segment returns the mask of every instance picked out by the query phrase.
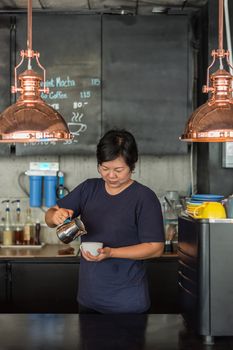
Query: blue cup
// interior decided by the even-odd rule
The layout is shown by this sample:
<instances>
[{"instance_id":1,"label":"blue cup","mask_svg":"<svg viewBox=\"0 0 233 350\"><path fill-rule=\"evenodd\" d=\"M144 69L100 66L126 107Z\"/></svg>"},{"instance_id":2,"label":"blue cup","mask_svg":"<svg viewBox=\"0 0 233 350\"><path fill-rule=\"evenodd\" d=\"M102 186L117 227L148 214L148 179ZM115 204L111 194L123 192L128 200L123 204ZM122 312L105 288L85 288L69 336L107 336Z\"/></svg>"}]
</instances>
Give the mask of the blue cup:
<instances>
[{"instance_id":1,"label":"blue cup","mask_svg":"<svg viewBox=\"0 0 233 350\"><path fill-rule=\"evenodd\" d=\"M46 207L50 207L56 205L56 195L57 181L57 177L55 176L45 176L44 179L44 189L45 205Z\"/></svg>"},{"instance_id":2,"label":"blue cup","mask_svg":"<svg viewBox=\"0 0 233 350\"><path fill-rule=\"evenodd\" d=\"M30 207L41 207L42 205L42 176L29 176L30 180Z\"/></svg>"}]
</instances>

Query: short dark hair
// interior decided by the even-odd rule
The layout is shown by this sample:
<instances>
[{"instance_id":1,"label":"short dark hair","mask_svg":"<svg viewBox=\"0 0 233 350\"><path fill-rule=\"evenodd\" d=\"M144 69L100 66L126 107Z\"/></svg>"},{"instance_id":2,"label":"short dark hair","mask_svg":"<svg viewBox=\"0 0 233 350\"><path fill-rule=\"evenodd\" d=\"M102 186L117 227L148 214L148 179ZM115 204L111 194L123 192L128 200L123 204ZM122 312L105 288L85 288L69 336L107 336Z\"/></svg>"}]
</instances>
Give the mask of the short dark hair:
<instances>
[{"instance_id":1,"label":"short dark hair","mask_svg":"<svg viewBox=\"0 0 233 350\"><path fill-rule=\"evenodd\" d=\"M135 168L135 164L138 159L138 150L136 142L134 136L129 132L123 129L117 130L119 129L112 129L105 133L106 134L102 137L97 145L97 149L96 153L98 166L104 162L111 161L115 159L120 156L122 156L124 160L129 167L132 172Z\"/></svg>"}]
</instances>

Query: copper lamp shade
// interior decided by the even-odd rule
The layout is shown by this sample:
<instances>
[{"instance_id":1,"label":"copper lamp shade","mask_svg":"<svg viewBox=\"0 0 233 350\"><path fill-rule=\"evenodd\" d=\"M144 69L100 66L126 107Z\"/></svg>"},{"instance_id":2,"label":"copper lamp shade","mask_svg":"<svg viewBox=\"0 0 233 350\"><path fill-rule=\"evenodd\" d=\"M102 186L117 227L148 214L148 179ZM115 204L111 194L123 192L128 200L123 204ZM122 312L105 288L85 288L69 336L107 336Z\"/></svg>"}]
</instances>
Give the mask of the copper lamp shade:
<instances>
[{"instance_id":1,"label":"copper lamp shade","mask_svg":"<svg viewBox=\"0 0 233 350\"><path fill-rule=\"evenodd\" d=\"M195 142L233 142L233 114L232 83L233 78L231 74L224 69L222 63L223 59L226 60L228 66L231 67L229 60L229 51L222 50L223 34L222 36L223 18L223 0L219 0L219 49L212 51L213 60L207 71L207 84L203 88L203 93L210 93L208 101L195 110L186 124L184 134L179 138L184 141ZM209 71L215 62L216 58L219 59L220 65L219 69L209 77Z\"/></svg>"},{"instance_id":2,"label":"copper lamp shade","mask_svg":"<svg viewBox=\"0 0 233 350\"><path fill-rule=\"evenodd\" d=\"M21 85L21 95L15 104L8 107L0 116L0 142L25 142L48 141L65 140L71 138L66 122L58 112L48 105L41 99L39 86L42 79L38 74L32 70L27 70L20 75L19 78Z\"/></svg>"},{"instance_id":3,"label":"copper lamp shade","mask_svg":"<svg viewBox=\"0 0 233 350\"><path fill-rule=\"evenodd\" d=\"M193 142L222 142L233 141L233 100L231 97L231 86L232 76L226 70L220 69L211 76L212 86L212 95L207 102L194 111L189 120L186 126L184 134L181 137L182 140Z\"/></svg>"},{"instance_id":4,"label":"copper lamp shade","mask_svg":"<svg viewBox=\"0 0 233 350\"><path fill-rule=\"evenodd\" d=\"M28 16L28 49L20 53L22 58L21 61L15 69L15 84L12 88L12 93L20 92L20 95L16 103L8 107L0 116L0 142L10 143L48 141L61 141L69 139L73 139L65 121L57 111L43 101L40 96L41 92L48 93L48 88L45 87L45 70L39 62L39 52L34 52L31 48L31 9L31 0L28 0L29 5ZM28 69L19 75L20 88L17 85L17 70L24 60L24 58L28 59ZM37 63L44 73L44 79L36 72L32 69L31 62L35 57L37 62ZM44 81L41 89L42 79Z\"/></svg>"}]
</instances>

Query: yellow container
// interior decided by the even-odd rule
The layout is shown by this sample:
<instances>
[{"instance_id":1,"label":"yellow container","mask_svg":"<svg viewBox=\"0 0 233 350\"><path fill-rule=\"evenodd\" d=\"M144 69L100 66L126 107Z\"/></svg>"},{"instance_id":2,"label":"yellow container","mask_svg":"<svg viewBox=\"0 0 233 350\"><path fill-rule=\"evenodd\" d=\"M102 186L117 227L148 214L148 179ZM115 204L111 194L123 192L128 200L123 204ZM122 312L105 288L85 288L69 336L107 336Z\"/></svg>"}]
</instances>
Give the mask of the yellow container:
<instances>
[{"instance_id":1,"label":"yellow container","mask_svg":"<svg viewBox=\"0 0 233 350\"><path fill-rule=\"evenodd\" d=\"M224 207L221 203L217 202L205 202L198 206L194 208L196 209L192 210L187 210L190 216L195 217L193 218L203 219L207 218L224 219L226 218L226 212Z\"/></svg>"}]
</instances>

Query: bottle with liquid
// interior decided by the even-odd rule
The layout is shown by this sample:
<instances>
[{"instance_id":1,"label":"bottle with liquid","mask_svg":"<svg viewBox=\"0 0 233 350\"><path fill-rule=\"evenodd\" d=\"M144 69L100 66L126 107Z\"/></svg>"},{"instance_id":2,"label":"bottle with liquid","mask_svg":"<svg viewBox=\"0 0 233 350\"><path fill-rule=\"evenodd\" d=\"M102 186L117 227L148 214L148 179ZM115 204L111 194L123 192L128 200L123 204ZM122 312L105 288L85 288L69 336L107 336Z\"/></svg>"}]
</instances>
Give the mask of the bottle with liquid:
<instances>
[{"instance_id":1,"label":"bottle with liquid","mask_svg":"<svg viewBox=\"0 0 233 350\"><path fill-rule=\"evenodd\" d=\"M20 201L19 199L17 200L12 201L12 203L17 203L16 212L16 218L14 230L14 240L16 245L22 245L23 243L23 229L21 221L21 214Z\"/></svg>"},{"instance_id":2,"label":"bottle with liquid","mask_svg":"<svg viewBox=\"0 0 233 350\"><path fill-rule=\"evenodd\" d=\"M24 225L23 236L23 244L26 245L33 245L34 243L34 226L31 215L31 209L29 208L27 208L26 213L26 220Z\"/></svg>"},{"instance_id":3,"label":"bottle with liquid","mask_svg":"<svg viewBox=\"0 0 233 350\"><path fill-rule=\"evenodd\" d=\"M37 218L35 226L35 245L39 245L41 244L40 239L40 233L41 227L40 222Z\"/></svg>"},{"instance_id":4,"label":"bottle with liquid","mask_svg":"<svg viewBox=\"0 0 233 350\"><path fill-rule=\"evenodd\" d=\"M11 202L8 200L3 200L2 203L6 203L5 216L3 232L3 245L12 245L13 243L13 232L14 234L12 227L11 218L9 202Z\"/></svg>"}]
</instances>

